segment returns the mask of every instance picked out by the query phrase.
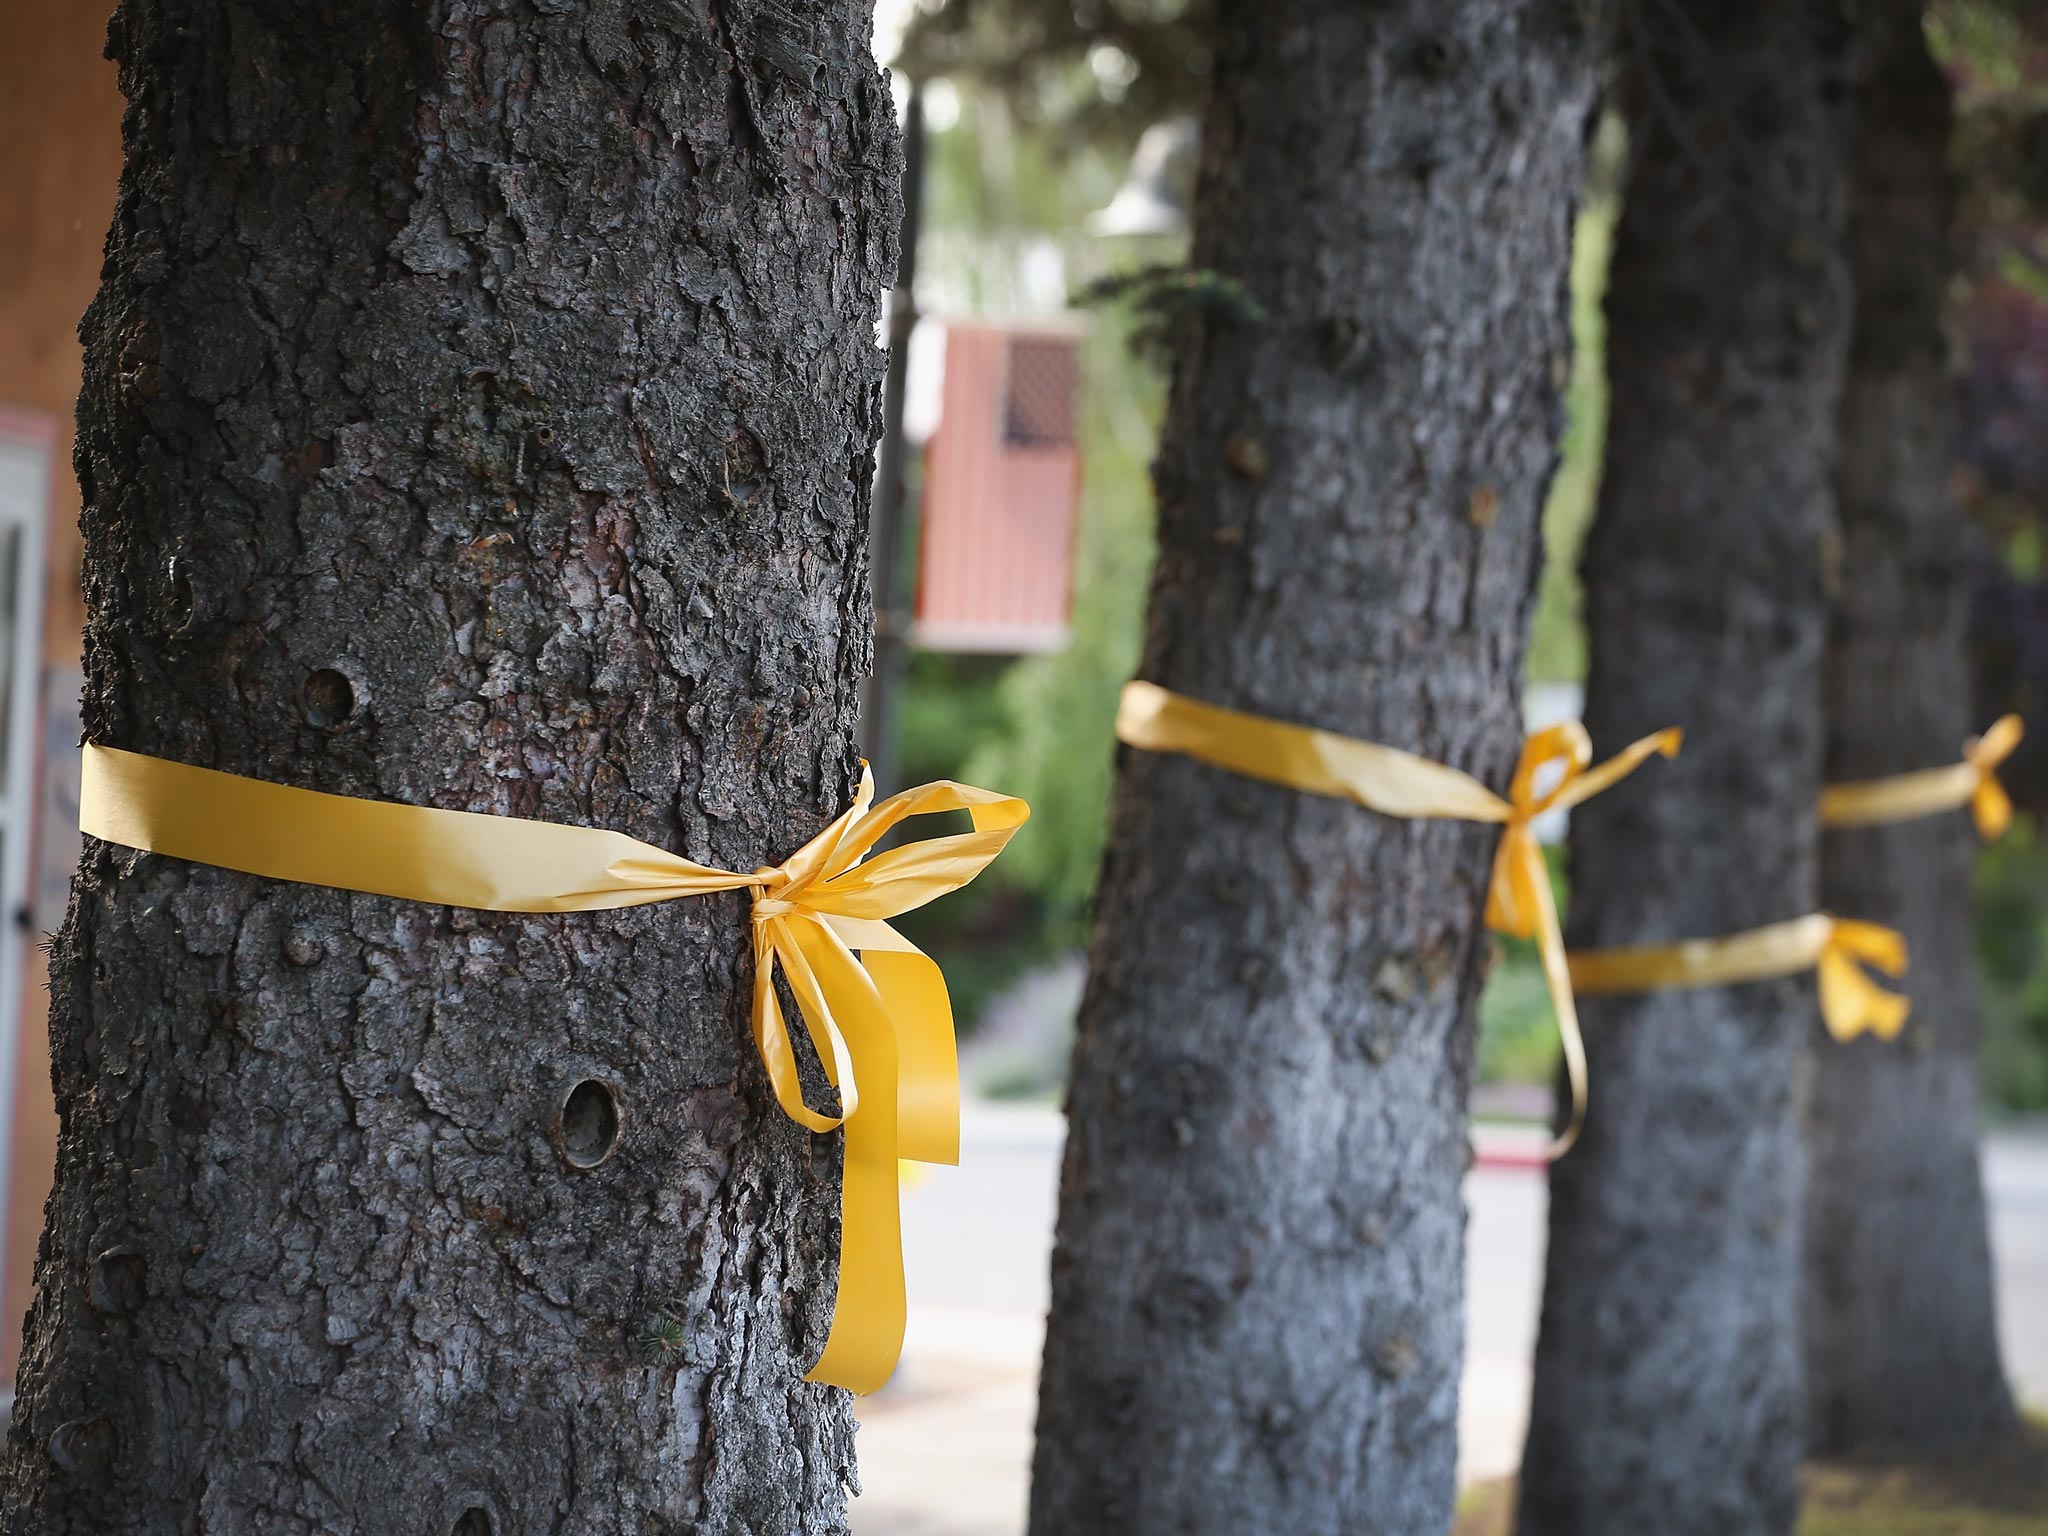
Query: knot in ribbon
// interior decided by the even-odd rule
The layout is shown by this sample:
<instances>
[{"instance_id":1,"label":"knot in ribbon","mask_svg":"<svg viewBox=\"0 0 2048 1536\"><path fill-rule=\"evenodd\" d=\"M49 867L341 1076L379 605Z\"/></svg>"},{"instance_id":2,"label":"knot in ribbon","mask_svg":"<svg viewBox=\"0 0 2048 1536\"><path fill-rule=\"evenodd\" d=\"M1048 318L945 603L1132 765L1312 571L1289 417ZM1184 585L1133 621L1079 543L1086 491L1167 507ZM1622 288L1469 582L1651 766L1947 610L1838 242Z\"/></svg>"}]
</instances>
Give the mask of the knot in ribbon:
<instances>
[{"instance_id":1,"label":"knot in ribbon","mask_svg":"<svg viewBox=\"0 0 2048 1536\"><path fill-rule=\"evenodd\" d=\"M872 777L866 769L849 809L780 865L758 869L749 877L756 970L753 1013L756 1043L781 1107L792 1120L820 1134L854 1121L860 1106L856 1059L885 1056L890 1039L900 1060L893 1072L901 1099L896 1156L950 1164L957 1160L957 1083L950 1009L936 966L886 922L966 884L995 858L1029 815L1023 801L944 780L906 791L871 807ZM803 1100L794 1051L774 983L778 974L787 980L828 1081L840 1092L839 1114L815 1112ZM964 810L971 814L974 831L910 843L869 858L879 841L908 817ZM943 1092L931 1093L934 1074L944 1079Z\"/></svg>"},{"instance_id":2,"label":"knot in ribbon","mask_svg":"<svg viewBox=\"0 0 2048 1536\"><path fill-rule=\"evenodd\" d=\"M1885 1042L1896 1039L1911 1012L1909 997L1888 990L1871 981L1862 967L1870 966L1896 979L1904 977L1908 964L1907 942L1900 931L1878 924L1823 915L1830 927L1816 960L1819 1001L1825 1027L1833 1039L1845 1042L1867 1031Z\"/></svg>"},{"instance_id":3,"label":"knot in ribbon","mask_svg":"<svg viewBox=\"0 0 2048 1536\"><path fill-rule=\"evenodd\" d=\"M2009 795L1996 775L1996 771L2020 744L2024 733L2023 722L2017 714L2006 714L1980 736L1972 737L1964 745L1964 760L1976 775L1970 802L1974 820L1981 837L1988 841L1999 839L2009 827L2013 816L2013 805Z\"/></svg>"},{"instance_id":4,"label":"knot in ribbon","mask_svg":"<svg viewBox=\"0 0 2048 1536\"><path fill-rule=\"evenodd\" d=\"M2020 716L2007 713L1982 734L1965 742L1961 761L1945 767L1914 771L1877 779L1828 785L1822 792L1819 809L1823 825L1835 828L1912 820L1969 806L1979 834L1987 841L2001 837L2011 825L2013 805L1996 772L2022 741L2024 729Z\"/></svg>"},{"instance_id":5,"label":"knot in ribbon","mask_svg":"<svg viewBox=\"0 0 2048 1536\"><path fill-rule=\"evenodd\" d=\"M967 884L997 856L1030 814L1023 800L948 781L929 783L875 804L866 766L852 806L784 862L745 874L696 863L615 831L324 794L89 744L83 749L80 831L112 843L255 875L428 903L524 913L604 910L743 889L752 894L753 1035L778 1103L786 1116L815 1133L846 1128L839 1287L824 1352L807 1377L867 1393L887 1380L900 1350L905 1312L898 1198L899 1159L953 1164L958 1158L958 1080L951 1006L939 968L887 922ZM787 981L828 1080L840 1093L837 1114L816 1112L804 1102L796 1055L777 993L777 975ZM974 829L870 854L897 825L914 815L967 812Z\"/></svg>"},{"instance_id":6,"label":"knot in ribbon","mask_svg":"<svg viewBox=\"0 0 2048 1536\"><path fill-rule=\"evenodd\" d=\"M1588 1094L1585 1048L1571 984L1570 968L1546 864L1533 824L1543 815L1579 804L1627 776L1652 755L1675 756L1682 743L1682 732L1674 727L1642 738L1594 769L1590 737L1581 722L1571 721L1540 729L1527 737L1509 787L1504 825L1489 885L1486 921L1492 930L1512 937L1535 940L1556 1017L1571 1096L1571 1116L1549 1151L1554 1159L1570 1149L1583 1128ZM1553 767L1561 770L1547 789L1539 789L1539 780Z\"/></svg>"},{"instance_id":7,"label":"knot in ribbon","mask_svg":"<svg viewBox=\"0 0 2048 1536\"><path fill-rule=\"evenodd\" d=\"M1591 740L1583 725L1573 720L1540 729L1526 739L1507 793L1503 835L1496 854L1485 919L1492 930L1522 939L1536 938L1545 912L1553 909L1547 870L1533 823L1552 811L1569 809L1620 781L1651 755L1675 756L1682 745L1682 732L1674 727L1641 739L1597 768L1591 768ZM1554 766L1561 770L1547 789L1537 788L1542 775Z\"/></svg>"}]
</instances>

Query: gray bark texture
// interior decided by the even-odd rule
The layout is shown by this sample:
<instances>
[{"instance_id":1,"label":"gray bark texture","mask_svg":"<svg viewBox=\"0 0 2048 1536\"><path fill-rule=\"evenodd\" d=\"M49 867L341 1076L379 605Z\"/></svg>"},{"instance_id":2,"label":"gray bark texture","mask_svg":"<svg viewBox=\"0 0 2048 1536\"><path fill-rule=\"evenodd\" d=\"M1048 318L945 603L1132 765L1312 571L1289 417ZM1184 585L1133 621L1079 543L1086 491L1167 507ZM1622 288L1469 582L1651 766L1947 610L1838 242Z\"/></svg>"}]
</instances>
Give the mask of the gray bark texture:
<instances>
[{"instance_id":1,"label":"gray bark texture","mask_svg":"<svg viewBox=\"0 0 2048 1536\"><path fill-rule=\"evenodd\" d=\"M335 5L316 0L127 0L110 33L126 96L126 161L102 288L88 315L79 441L89 606L84 717L89 740L319 790L612 828L733 869L782 859L848 803L855 784L854 697L871 652L864 540L881 362L874 331L900 217L893 110L869 51L867 0L816 4L507 0ZM744 894L587 915L499 916L281 884L90 843L53 954L53 1073L62 1131L0 1507L17 1533L801 1533L842 1531L853 1430L845 1393L801 1382L831 1307L838 1153L779 1115L750 1045L748 914Z\"/></svg>"},{"instance_id":2,"label":"gray bark texture","mask_svg":"<svg viewBox=\"0 0 2048 1536\"><path fill-rule=\"evenodd\" d=\"M1586 720L1596 742L1610 746L1674 723L1688 731L1683 754L1573 812L1571 944L1661 944L1798 918L1819 905L1817 800L1822 772L1821 681L1832 517L1831 448L1851 303L1841 247L1846 204L1845 25L1837 0L1678 0L1630 8L1622 34L1632 151L1607 300L1612 407L1602 488L1584 566L1590 663ZM1800 1075L1817 1004L1810 976L1736 986L1585 999L1592 1106L1585 1137L1553 1170L1546 1284L1519 1518L1521 1536L1768 1535L1793 1529L1799 1456Z\"/></svg>"},{"instance_id":3,"label":"gray bark texture","mask_svg":"<svg viewBox=\"0 0 2048 1536\"><path fill-rule=\"evenodd\" d=\"M1899 1041L1835 1044L1817 1029L1807 1145L1805 1333L1809 1447L1822 1455L1929 1448L1997 1437L2016 1423L1998 1354L1992 1272L1978 1150L1978 1043L1970 924L1975 835L1966 812L1902 824L1834 830L1823 838L1823 894L1829 909L1899 927L1910 943L1913 1014ZM1858 43L1848 252L1856 294L1851 348L1841 403L1835 483L1842 537L1842 582L1833 607L1826 678L1827 770L1830 781L1866 779L1950 762L1973 725L1965 645L1965 530L1947 489L1953 454L1952 388L1943 318L1950 268L1949 85L1926 49L1918 0L1866 5Z\"/></svg>"},{"instance_id":4,"label":"gray bark texture","mask_svg":"<svg viewBox=\"0 0 2048 1536\"><path fill-rule=\"evenodd\" d=\"M1480 923L1496 830L1456 821L1391 819L1170 756L1122 753L1074 1067L1029 1525L1040 1536L1442 1533L1453 1515L1468 1086L1474 1007L1489 945ZM1257 314L1221 299L1183 338L1156 475L1161 527L1141 675L1196 698L1382 742L1460 767L1503 789L1520 743L1519 687L1569 356L1566 275L1598 54L1580 7L1551 0L1289 0L1225 5L1197 192L1193 263L1242 286Z\"/></svg>"}]
</instances>

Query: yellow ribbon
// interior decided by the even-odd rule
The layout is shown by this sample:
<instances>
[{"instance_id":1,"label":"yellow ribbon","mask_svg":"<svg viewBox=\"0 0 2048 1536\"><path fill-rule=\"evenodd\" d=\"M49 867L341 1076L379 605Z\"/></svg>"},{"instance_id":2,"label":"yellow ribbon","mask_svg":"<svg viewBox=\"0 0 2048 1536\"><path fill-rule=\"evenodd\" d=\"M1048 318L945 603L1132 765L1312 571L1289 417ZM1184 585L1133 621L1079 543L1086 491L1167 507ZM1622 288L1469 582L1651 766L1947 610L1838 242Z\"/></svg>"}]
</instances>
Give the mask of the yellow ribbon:
<instances>
[{"instance_id":1,"label":"yellow ribbon","mask_svg":"<svg viewBox=\"0 0 2048 1536\"><path fill-rule=\"evenodd\" d=\"M1591 743L1581 723L1573 722L1537 730L1525 743L1505 799L1462 771L1392 748L1196 701L1136 680L1124 688L1117 724L1118 739L1140 749L1183 754L1235 773L1288 788L1345 799L1391 817L1456 819L1504 825L1489 886L1486 922L1497 932L1536 940L1560 1032L1572 1099L1571 1120L1549 1149L1554 1158L1572 1146L1584 1123L1587 1095L1585 1056L1564 946L1546 866L1531 824L1544 813L1578 804L1623 779L1651 755L1675 755L1682 733L1672 728L1641 739L1597 767L1591 767ZM1552 787L1539 791L1537 779L1552 767L1560 770Z\"/></svg>"},{"instance_id":2,"label":"yellow ribbon","mask_svg":"<svg viewBox=\"0 0 2048 1536\"><path fill-rule=\"evenodd\" d=\"M1840 827L1913 820L1969 805L1980 835L1987 841L1999 839L2011 824L2013 805L1995 771L2011 754L2023 738L2023 723L2018 715L2006 714L1981 735L1965 743L1962 761L1946 767L1829 786L1822 791L1820 813L1823 826Z\"/></svg>"},{"instance_id":3,"label":"yellow ribbon","mask_svg":"<svg viewBox=\"0 0 2048 1536\"><path fill-rule=\"evenodd\" d=\"M1910 999L1875 984L1862 969L1867 964L1897 979L1906 973L1907 949L1903 935L1889 927L1820 913L1723 937L1659 946L1623 947L1571 952L1569 962L1571 983L1583 994L1635 992L1677 987L1723 986L1817 970L1820 1006L1828 1033L1838 1041L1847 1041L1866 1031L1887 1042L1897 1037L1910 1011Z\"/></svg>"},{"instance_id":4,"label":"yellow ribbon","mask_svg":"<svg viewBox=\"0 0 2048 1536\"><path fill-rule=\"evenodd\" d=\"M898 1200L899 1158L950 1164L958 1161L958 1086L952 1013L939 967L886 922L968 883L996 857L1030 813L1022 800L951 782L930 783L874 804L866 767L853 806L783 863L744 874L700 865L614 831L323 794L87 744L83 758L80 831L104 841L255 875L437 904L513 912L560 912L610 909L737 889L751 892L756 973L752 1015L755 1040L782 1111L814 1133L845 1127L843 1222L837 1299L824 1351L806 1378L869 1393L887 1380L901 1348L905 1309ZM815 1113L803 1101L792 1044L773 983L778 970L788 980L827 1076L841 1093L840 1115ZM890 830L910 817L965 810L974 829L867 855Z\"/></svg>"}]
</instances>

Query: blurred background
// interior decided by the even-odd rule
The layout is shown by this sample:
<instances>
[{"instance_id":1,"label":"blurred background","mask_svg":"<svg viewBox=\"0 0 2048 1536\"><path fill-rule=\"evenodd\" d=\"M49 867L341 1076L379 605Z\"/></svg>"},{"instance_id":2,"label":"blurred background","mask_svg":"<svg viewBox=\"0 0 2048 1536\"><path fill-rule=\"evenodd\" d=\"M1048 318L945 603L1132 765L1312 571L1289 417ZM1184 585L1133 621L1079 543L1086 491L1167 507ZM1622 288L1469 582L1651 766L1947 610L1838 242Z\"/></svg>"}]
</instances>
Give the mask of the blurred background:
<instances>
[{"instance_id":1,"label":"blurred background","mask_svg":"<svg viewBox=\"0 0 2048 1536\"><path fill-rule=\"evenodd\" d=\"M1030 0L919 6L886 4L902 102L914 70L934 70L919 85L926 148L907 389L904 518L890 590L906 668L896 705L876 722L892 734L900 782L947 776L1002 785L1033 804L1032 830L971 890L924 913L920 937L944 946L977 1091L994 1099L1051 1101L1058 1096L1110 786L1115 697L1137 660L1151 551L1149 465L1167 377L1158 332L1177 306L1201 302L1178 270L1205 57L1193 37L1155 20L1143 35L1174 77L1158 82L1113 38L1118 7L1101 7L1102 37L1037 28ZM1980 721L2014 709L2039 722L2048 668L2048 16L2009 3L1935 5L1932 34L1958 88L1957 164L1964 177L1952 326L1962 419L1954 485L1968 518ZM1612 118L1602 126L1576 244L1573 293L1577 353L1561 467L1546 510L1547 557L1530 656L1527 707L1533 724L1575 715L1586 661L1575 566L1597 487L1606 409L1601 302L1625 133ZM2024 810L2014 834L1981 855L1977 930L1984 985L1984 1097L1994 1115L2048 1112L2048 863L2038 826L2048 802L2048 730L2038 730L2002 775ZM1482 1001L1480 1108L1508 1118L1545 1118L1557 1042L1532 948L1506 945ZM1049 481L1017 450L1003 390L1033 387L1017 353L1042 336L1073 352L1057 417L1077 451ZM1017 594L1017 546L1073 552L1060 580ZM964 530L985 540L985 574L954 557ZM1005 632L1018 601L1045 605L1027 636ZM979 336L1008 349L970 381ZM957 467L986 447L983 481Z\"/></svg>"},{"instance_id":2,"label":"blurred background","mask_svg":"<svg viewBox=\"0 0 2048 1536\"><path fill-rule=\"evenodd\" d=\"M871 718L887 732L901 783L948 776L1002 786L1032 802L1032 829L976 887L905 922L945 963L963 1027L963 1079L973 1096L963 1169L937 1172L905 1197L913 1316L903 1372L865 1411L857 1530L988 1536L1020 1530L1061 1132L1058 1112L1112 777L1116 696L1138 658L1151 552L1150 461L1168 374L1162 333L1178 307L1234 299L1197 291L1181 262L1203 80L1202 5L957 0L883 7L900 102L923 130L918 225L908 366L900 528L877 607L901 647L901 689ZM2048 60L2048 9L2000 0L1937 0L1929 32L1957 90L1957 274L1950 321L1962 428L1953 475L1972 572L1978 721L2012 709L2048 726ZM1559 1045L1533 946L1497 940L1498 957L1481 1000L1460 1458L1474 1531L1498 1529L1521 1447L1541 1278L1545 1188L1540 1153ZM2038 729L2004 775L2022 810L2011 836L1981 851L1976 892L1987 1162L2005 1359L2022 1403L2048 1409L2048 887L2048 730ZM1602 297L1626 132L1610 118L1599 133L1572 266L1576 357L1561 464L1545 514L1546 557L1524 701L1531 726L1576 716L1586 663L1576 566L1597 490L1606 413ZM1806 1531L2048 1530L2037 1481L1978 1466L1962 1477L1969 1494L1812 1477ZM1014 349L1041 334L1070 345L1076 478L1023 491L1025 470L1000 464L1002 393L1028 387ZM1007 647L992 607L983 644L941 631L992 598L1012 557L993 553L986 583L951 557L968 527L998 551L1013 537L1073 550L1068 586L1038 593L1057 623ZM999 324L1012 360L977 366L971 350ZM1980 1497L2026 1510L2010 1525L1960 1512ZM980 452L994 481L969 487L957 465Z\"/></svg>"},{"instance_id":3,"label":"blurred background","mask_svg":"<svg viewBox=\"0 0 2048 1536\"><path fill-rule=\"evenodd\" d=\"M943 776L1002 787L1032 803L1030 830L978 884L900 925L944 962L962 1028L967 1167L933 1174L905 1192L913 1325L900 1378L863 1408L861 1531L994 1533L1019 1530L1061 1129L1057 1115L1111 782L1116 694L1136 663L1151 555L1150 462L1166 384L1163 330L1181 307L1245 301L1192 278L1180 264L1206 58L1197 0L882 0L878 37L912 141L915 240L891 327L897 340L876 543L880 669L868 706L867 746L884 790ZM2023 1399L2048 1405L2048 1131L2048 988L2048 319L2048 9L2018 0L1936 0L1929 29L1958 92L1958 273L1951 312L1962 421L1953 481L1968 518L1980 721L2018 709L2037 729L2003 775L2022 811L2012 835L1981 853L1976 886L1990 1179L2008 1363ZM1 1374L11 1382L54 1144L38 937L59 922L74 861L80 599L69 423L80 376L75 323L93 291L118 170L121 103L102 53L105 7L76 0L9 0L0 39L0 487L0 1170L6 1189ZM1512 1471L1519 1446L1543 1234L1541 1155L1556 1037L1533 951L1502 946L1482 1000L1464 1469L1475 1480ZM1574 716L1585 663L1575 566L1597 485L1605 412L1601 297L1625 134L1605 123L1577 236L1572 289L1577 358L1527 682L1531 724Z\"/></svg>"}]
</instances>

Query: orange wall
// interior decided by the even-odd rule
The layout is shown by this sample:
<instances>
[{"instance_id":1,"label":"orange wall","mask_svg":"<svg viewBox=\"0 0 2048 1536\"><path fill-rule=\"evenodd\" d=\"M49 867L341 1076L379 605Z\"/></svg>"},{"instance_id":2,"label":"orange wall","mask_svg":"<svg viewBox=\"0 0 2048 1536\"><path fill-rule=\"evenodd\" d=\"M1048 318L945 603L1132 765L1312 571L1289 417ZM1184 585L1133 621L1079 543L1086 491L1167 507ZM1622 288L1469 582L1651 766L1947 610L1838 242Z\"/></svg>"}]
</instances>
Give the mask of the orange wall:
<instances>
[{"instance_id":1,"label":"orange wall","mask_svg":"<svg viewBox=\"0 0 2048 1536\"><path fill-rule=\"evenodd\" d=\"M68 431L81 382L77 322L95 290L120 167L119 127L122 107L112 64L102 57L108 6L99 0L8 0L0 24L0 212L0 402L57 417L66 426L61 473L57 477L51 546L54 579L48 596L46 635L52 661L78 658L83 612L78 590L77 493L69 465Z\"/></svg>"},{"instance_id":2,"label":"orange wall","mask_svg":"<svg viewBox=\"0 0 2048 1536\"><path fill-rule=\"evenodd\" d=\"M83 610L79 589L78 492L69 467L70 424L81 379L76 322L95 290L120 164L119 126L122 107L112 64L103 59L107 0L7 0L0 18L0 240L0 405L53 417L60 426L53 480L45 628L45 665L77 665ZM55 1148L55 1116L50 1094L45 982L41 952L29 955L17 1064L11 1189L7 1191L4 1277L0 1275L0 1376L12 1381ZM37 914L40 924L54 927L55 915Z\"/></svg>"}]
</instances>

